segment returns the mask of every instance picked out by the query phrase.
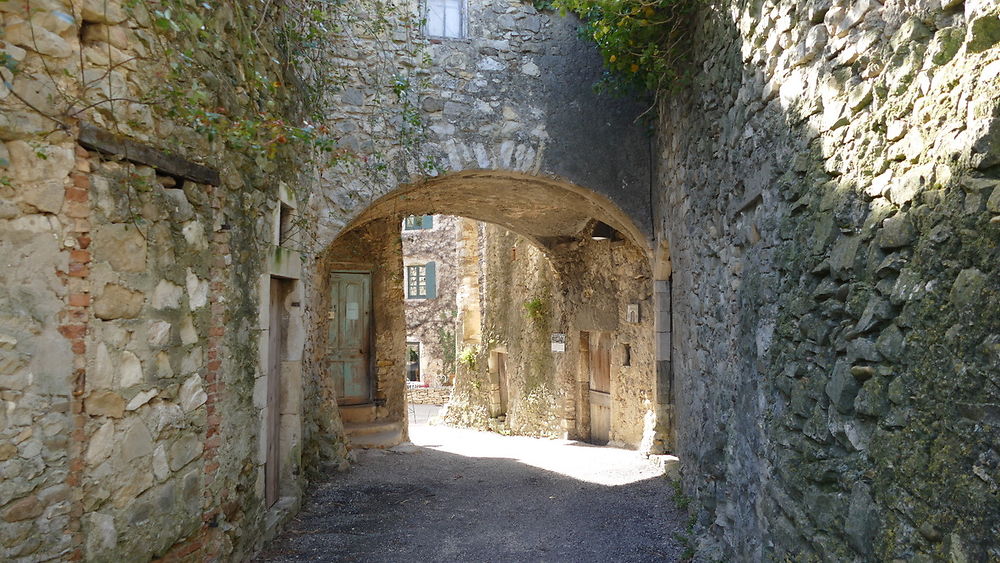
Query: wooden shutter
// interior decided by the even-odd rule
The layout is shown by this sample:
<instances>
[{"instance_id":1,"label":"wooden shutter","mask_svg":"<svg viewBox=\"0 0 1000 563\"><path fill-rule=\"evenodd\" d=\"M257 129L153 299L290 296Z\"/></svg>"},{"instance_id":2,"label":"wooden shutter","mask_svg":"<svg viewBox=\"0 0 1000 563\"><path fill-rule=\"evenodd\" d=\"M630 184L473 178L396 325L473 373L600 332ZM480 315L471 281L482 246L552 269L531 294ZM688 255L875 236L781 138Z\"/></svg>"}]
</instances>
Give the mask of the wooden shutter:
<instances>
[{"instance_id":1,"label":"wooden shutter","mask_svg":"<svg viewBox=\"0 0 1000 563\"><path fill-rule=\"evenodd\" d=\"M428 299L436 298L436 262L428 262L425 266L427 290L426 295Z\"/></svg>"}]
</instances>

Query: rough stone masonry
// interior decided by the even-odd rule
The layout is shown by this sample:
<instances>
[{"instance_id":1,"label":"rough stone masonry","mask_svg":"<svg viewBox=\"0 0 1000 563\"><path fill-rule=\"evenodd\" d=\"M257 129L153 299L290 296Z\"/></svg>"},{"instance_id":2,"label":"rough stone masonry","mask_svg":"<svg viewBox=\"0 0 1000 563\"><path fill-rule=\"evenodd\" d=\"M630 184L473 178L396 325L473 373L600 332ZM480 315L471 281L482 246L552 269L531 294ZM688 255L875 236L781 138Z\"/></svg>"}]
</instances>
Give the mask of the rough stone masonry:
<instances>
[{"instance_id":1,"label":"rough stone masonry","mask_svg":"<svg viewBox=\"0 0 1000 563\"><path fill-rule=\"evenodd\" d=\"M991 0L722 1L703 8L694 19L692 81L680 92L660 95L654 152L633 119L642 107L595 96L590 85L600 73L598 55L574 36L576 23L516 0L469 2L469 38L431 44L411 27L343 37L330 45L330 61L350 72L327 123L348 150L392 149L399 120L369 120L375 103L395 111L394 100L363 71L367 53L383 53L389 68L419 68L403 47L413 43L429 51L428 84L417 102L429 130L421 154L441 162L440 180L478 168L572 182L611 201L646 237L658 300L672 330L656 358L670 384L675 440L705 559L980 561L1000 558L1000 387L1000 8ZM270 108L288 120L301 119L299 92L282 86L288 68L272 3L167 3L185 18L165 18L166 3L101 0L0 1L0 264L0 558L17 561L247 558L297 505L307 474L345 462L343 429L323 371L323 252L350 221L400 185L421 181L419 166L399 155L379 183L361 183L356 169L317 169L291 150L255 158L237 137L214 136L154 104L172 95L241 123ZM196 63L199 73L168 81L170 54L180 52ZM310 226L298 241L285 237L281 218L297 214ZM114 143L87 142L84 123L113 135ZM404 347L387 332L379 344L387 354ZM512 206L490 199L493 216L532 205ZM379 375L391 381L399 358ZM272 395L272 372L284 383ZM200 163L217 175L194 174Z\"/></svg>"}]
</instances>

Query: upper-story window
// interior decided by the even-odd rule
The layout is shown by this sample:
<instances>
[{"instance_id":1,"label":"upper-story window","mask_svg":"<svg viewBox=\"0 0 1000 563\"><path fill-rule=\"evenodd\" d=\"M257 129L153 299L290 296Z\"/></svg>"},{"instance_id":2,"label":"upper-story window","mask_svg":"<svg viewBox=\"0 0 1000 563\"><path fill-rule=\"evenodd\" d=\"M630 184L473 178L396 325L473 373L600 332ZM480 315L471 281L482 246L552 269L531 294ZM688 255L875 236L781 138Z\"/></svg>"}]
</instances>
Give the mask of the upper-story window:
<instances>
[{"instance_id":1,"label":"upper-story window","mask_svg":"<svg viewBox=\"0 0 1000 563\"><path fill-rule=\"evenodd\" d=\"M426 35L433 37L460 38L464 37L465 17L466 8L464 0L425 0L424 18L425 22L424 29Z\"/></svg>"},{"instance_id":2,"label":"upper-story window","mask_svg":"<svg viewBox=\"0 0 1000 563\"><path fill-rule=\"evenodd\" d=\"M403 225L403 230L409 231L414 230L428 230L433 228L433 215L424 215L420 216L414 215L405 217Z\"/></svg>"},{"instance_id":3,"label":"upper-story window","mask_svg":"<svg viewBox=\"0 0 1000 563\"><path fill-rule=\"evenodd\" d=\"M429 262L425 264L415 264L406 266L406 299L432 299L436 297L436 262Z\"/></svg>"}]
</instances>

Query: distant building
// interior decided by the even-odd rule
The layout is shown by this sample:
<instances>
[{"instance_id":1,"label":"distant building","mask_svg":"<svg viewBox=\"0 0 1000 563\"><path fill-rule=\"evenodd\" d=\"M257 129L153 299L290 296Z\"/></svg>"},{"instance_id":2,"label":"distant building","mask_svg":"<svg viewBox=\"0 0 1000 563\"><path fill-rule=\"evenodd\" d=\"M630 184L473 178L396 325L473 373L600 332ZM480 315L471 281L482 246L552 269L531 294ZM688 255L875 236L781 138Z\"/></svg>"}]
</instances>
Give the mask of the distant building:
<instances>
[{"instance_id":1,"label":"distant building","mask_svg":"<svg viewBox=\"0 0 1000 563\"><path fill-rule=\"evenodd\" d=\"M457 245L456 238L458 218L445 215L415 215L404 218L402 226L405 313L407 332L407 362L406 377L409 385L433 387L450 384L455 373L456 296L457 282L456 257Z\"/></svg>"}]
</instances>

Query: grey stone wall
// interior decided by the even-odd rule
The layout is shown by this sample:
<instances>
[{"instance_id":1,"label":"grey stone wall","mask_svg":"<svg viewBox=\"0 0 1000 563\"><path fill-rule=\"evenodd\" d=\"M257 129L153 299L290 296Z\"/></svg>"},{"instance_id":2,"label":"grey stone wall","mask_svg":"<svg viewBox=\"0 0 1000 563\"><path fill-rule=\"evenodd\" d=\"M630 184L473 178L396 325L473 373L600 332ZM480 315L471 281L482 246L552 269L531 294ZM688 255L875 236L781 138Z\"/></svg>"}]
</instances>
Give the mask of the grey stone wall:
<instances>
[{"instance_id":1,"label":"grey stone wall","mask_svg":"<svg viewBox=\"0 0 1000 563\"><path fill-rule=\"evenodd\" d=\"M749 560L989 560L999 558L997 387L1000 295L998 210L1000 21L993 2L834 2L726 2L717 13L704 13L696 32L692 82L683 94L666 97L660 107L658 237L669 242L673 275L675 402L685 488L696 500L704 557Z\"/></svg>"},{"instance_id":2,"label":"grey stone wall","mask_svg":"<svg viewBox=\"0 0 1000 563\"><path fill-rule=\"evenodd\" d=\"M505 170L558 177L606 196L630 217L646 236L650 236L650 138L634 119L649 106L610 96L597 96L592 87L603 71L597 50L577 37L577 19L536 11L530 2L515 0L468 2L468 37L457 39L428 39L412 28L370 41L362 28L344 36L343 43L330 46L334 62L351 74L351 85L334 96L339 111L330 118L346 136L340 146L349 151L375 151L380 158L346 164L325 174L331 188L314 202L321 223L320 242L327 242L372 201L401 184L422 181L421 170L437 175L468 170ZM403 102L385 94L388 79L405 79L410 86L404 98L421 117L423 126L413 131L400 126ZM421 139L413 147L403 148L400 140ZM418 14L417 2L409 2L409 9ZM446 205L430 211L448 213ZM376 53L388 47L391 57ZM436 163L436 170L426 168L427 163Z\"/></svg>"}]
</instances>

